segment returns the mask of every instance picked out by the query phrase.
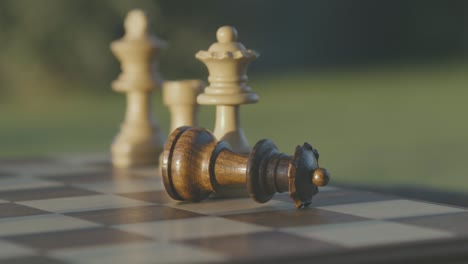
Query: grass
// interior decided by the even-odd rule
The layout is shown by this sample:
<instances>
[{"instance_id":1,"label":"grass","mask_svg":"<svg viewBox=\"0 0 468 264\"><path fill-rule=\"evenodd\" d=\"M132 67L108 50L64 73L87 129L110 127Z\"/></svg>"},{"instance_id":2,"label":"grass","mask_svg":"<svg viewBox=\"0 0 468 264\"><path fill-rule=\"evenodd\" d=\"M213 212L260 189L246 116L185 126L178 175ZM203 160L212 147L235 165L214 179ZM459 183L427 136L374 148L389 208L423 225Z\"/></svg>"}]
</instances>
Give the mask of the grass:
<instances>
[{"instance_id":1,"label":"grass","mask_svg":"<svg viewBox=\"0 0 468 264\"><path fill-rule=\"evenodd\" d=\"M468 110L468 65L441 65L428 67L392 67L357 70L353 72L306 72L272 76L254 77L250 84L261 97L259 104L244 106L241 111L243 128L251 144L262 138L272 138L283 152L292 153L296 145L308 141L320 150L322 166L329 168L335 182L386 186L405 185L414 185L454 191L468 191L468 167L465 162L468 155L468 125L466 121ZM32 102L11 102L0 106L0 120L1 156L8 157L68 153L107 152L124 114L124 96L110 92L104 96L82 94L56 98L38 98ZM155 112L163 128L168 128L169 115L166 108L162 106L160 96L155 95ZM214 118L214 107L201 107L200 125L212 129Z\"/></svg>"}]
</instances>

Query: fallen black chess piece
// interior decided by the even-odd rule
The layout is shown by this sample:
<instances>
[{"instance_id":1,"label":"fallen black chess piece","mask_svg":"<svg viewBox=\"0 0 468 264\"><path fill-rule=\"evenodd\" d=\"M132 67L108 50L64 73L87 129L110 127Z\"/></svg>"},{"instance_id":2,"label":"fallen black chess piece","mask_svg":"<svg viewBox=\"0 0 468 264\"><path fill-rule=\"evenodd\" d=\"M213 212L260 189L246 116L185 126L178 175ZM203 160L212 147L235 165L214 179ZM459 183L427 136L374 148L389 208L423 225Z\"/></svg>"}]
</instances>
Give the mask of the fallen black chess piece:
<instances>
[{"instance_id":1,"label":"fallen black chess piece","mask_svg":"<svg viewBox=\"0 0 468 264\"><path fill-rule=\"evenodd\" d=\"M318 162L319 154L310 144L306 143L296 147L295 155L291 156L279 152L272 140L263 139L259 141L248 155L237 154L231 151L229 144L223 141L217 141L213 135L205 129L189 127L181 127L172 132L163 152L161 168L165 187L170 196L176 200L191 201L202 201L221 187L244 184L247 188L250 195L257 202L264 203L270 200L276 193L289 191L289 195L294 201L297 208L308 207L311 203L312 198L318 191L318 186L325 186L329 181L329 175L326 169L319 167Z\"/></svg>"}]
</instances>

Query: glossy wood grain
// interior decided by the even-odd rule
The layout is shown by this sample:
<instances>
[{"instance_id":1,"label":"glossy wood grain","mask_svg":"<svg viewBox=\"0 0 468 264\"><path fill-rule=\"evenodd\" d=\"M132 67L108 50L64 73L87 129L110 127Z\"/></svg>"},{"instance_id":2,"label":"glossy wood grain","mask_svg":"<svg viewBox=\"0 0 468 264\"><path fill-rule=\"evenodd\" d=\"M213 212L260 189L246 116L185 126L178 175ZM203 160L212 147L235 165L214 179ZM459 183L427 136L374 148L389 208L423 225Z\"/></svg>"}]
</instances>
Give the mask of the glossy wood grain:
<instances>
[{"instance_id":1,"label":"glossy wood grain","mask_svg":"<svg viewBox=\"0 0 468 264\"><path fill-rule=\"evenodd\" d=\"M318 166L318 152L311 145L306 143L302 146L297 146L295 154L292 156L279 152L273 141L265 139L258 142L253 148L249 155L238 154L232 151L229 144L223 141L219 141L208 131L202 128L186 127L180 127L171 134L168 142L165 147L162 159L162 173L165 187L171 197L178 200L197 202L203 200L223 187L233 186L242 184L246 185L250 196L256 201L262 203L269 201L275 193L288 192L298 208L310 206L312 196L318 192L318 186L325 186L329 180L328 172Z\"/></svg>"}]
</instances>

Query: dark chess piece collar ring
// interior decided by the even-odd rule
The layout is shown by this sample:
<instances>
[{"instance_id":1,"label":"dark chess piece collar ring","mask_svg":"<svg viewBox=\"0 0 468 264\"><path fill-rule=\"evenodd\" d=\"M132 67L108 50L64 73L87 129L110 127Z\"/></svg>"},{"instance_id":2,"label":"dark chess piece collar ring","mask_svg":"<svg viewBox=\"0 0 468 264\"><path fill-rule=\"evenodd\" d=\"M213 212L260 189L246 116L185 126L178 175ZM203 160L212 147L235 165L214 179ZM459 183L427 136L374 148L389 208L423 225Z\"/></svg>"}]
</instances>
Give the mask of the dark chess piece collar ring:
<instances>
[{"instance_id":1,"label":"dark chess piece collar ring","mask_svg":"<svg viewBox=\"0 0 468 264\"><path fill-rule=\"evenodd\" d=\"M202 128L186 127L180 127L172 132L163 152L161 168L165 187L170 196L177 200L197 202L207 198L221 187L245 184L250 195L257 202L264 203L270 200L276 193L287 192L298 208L310 206L312 198L318 191L318 186L325 186L329 181L329 175L326 169L319 167L318 161L319 155L317 150L307 143L296 147L293 157L279 152L277 147L271 140L265 139L259 141L248 155L237 154L231 151L229 144L223 141L219 141L208 131Z\"/></svg>"}]
</instances>

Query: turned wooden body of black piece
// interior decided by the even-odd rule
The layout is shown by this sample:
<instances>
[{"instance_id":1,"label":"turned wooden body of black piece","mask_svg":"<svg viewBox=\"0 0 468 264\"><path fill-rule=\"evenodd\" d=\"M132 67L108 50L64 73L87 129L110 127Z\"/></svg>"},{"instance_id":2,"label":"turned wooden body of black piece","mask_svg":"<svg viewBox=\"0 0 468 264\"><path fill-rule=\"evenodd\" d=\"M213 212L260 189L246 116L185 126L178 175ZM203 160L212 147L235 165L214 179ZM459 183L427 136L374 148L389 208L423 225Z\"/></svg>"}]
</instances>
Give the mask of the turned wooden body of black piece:
<instances>
[{"instance_id":1,"label":"turned wooden body of black piece","mask_svg":"<svg viewBox=\"0 0 468 264\"><path fill-rule=\"evenodd\" d=\"M309 206L312 198L318 191L318 186L325 186L329 180L329 176L326 170L318 166L318 151L307 143L297 147L293 157L280 152L272 141L265 139L258 142L253 148L249 155L243 155L232 152L229 145L225 142L216 140L210 132L204 129L189 127L180 127L172 133L165 147L162 159L162 172L165 188L172 198L185 201L200 201L206 199L211 194L215 192L222 186L245 184L251 197L256 201L262 203L269 201L276 192L289 192L290 196L295 202L297 208Z\"/></svg>"}]
</instances>

